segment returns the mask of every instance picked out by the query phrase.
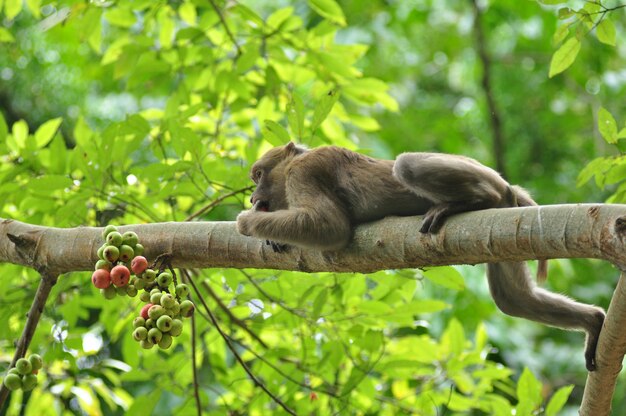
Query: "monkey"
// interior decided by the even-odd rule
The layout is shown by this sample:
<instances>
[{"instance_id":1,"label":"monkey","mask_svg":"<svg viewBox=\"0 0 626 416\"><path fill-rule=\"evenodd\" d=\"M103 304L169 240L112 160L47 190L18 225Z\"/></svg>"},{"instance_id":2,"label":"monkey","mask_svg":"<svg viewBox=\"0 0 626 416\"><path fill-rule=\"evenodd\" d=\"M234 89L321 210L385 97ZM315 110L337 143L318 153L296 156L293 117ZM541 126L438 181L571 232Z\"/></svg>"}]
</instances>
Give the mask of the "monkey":
<instances>
[{"instance_id":1,"label":"monkey","mask_svg":"<svg viewBox=\"0 0 626 416\"><path fill-rule=\"evenodd\" d=\"M341 147L327 146L310 149L291 143L272 148L250 167L250 177L257 186L250 198L253 208L240 213L237 218L238 233L268 241L276 251L285 245L327 251L340 250L349 245L355 225L393 216L423 215L420 233L437 233L447 217L458 213L491 208L521 207L537 205L528 192L519 186L509 184L494 170L469 157L439 153L412 152L400 154L395 160L376 159ZM605 316L603 308L577 302L564 295L553 293L536 285L525 262L499 262L487 264L487 281L496 306L505 314L569 330L580 330L586 333L585 364L588 371L596 370L596 347ZM546 260L540 260L537 274L538 280L544 280L547 271Z\"/></svg>"}]
</instances>

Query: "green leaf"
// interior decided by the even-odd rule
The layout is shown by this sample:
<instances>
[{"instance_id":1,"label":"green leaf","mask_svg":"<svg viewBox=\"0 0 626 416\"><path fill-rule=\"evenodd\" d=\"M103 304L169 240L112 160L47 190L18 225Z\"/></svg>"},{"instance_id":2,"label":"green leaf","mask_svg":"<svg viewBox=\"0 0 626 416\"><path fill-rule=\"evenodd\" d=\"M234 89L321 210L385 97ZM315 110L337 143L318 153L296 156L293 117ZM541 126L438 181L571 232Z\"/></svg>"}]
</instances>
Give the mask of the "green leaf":
<instances>
[{"instance_id":1,"label":"green leaf","mask_svg":"<svg viewBox=\"0 0 626 416\"><path fill-rule=\"evenodd\" d=\"M175 27L175 23L171 15L171 9L168 7L164 7L161 11L158 16L158 20L160 28L159 33L159 42L162 48L167 49L171 48L173 42Z\"/></svg>"},{"instance_id":2,"label":"green leaf","mask_svg":"<svg viewBox=\"0 0 626 416\"><path fill-rule=\"evenodd\" d=\"M12 134L17 146L21 149L25 148L26 144L26 139L27 141L29 131L27 123L23 120L19 120L13 124L12 130Z\"/></svg>"},{"instance_id":3,"label":"green leaf","mask_svg":"<svg viewBox=\"0 0 626 416\"><path fill-rule=\"evenodd\" d=\"M0 142L4 141L8 134L8 127L3 115L1 111L0 114Z\"/></svg>"},{"instance_id":4,"label":"green leaf","mask_svg":"<svg viewBox=\"0 0 626 416\"><path fill-rule=\"evenodd\" d=\"M13 36L10 32L10 31L4 28L0 27L0 43L10 43L15 41L14 37Z\"/></svg>"},{"instance_id":5,"label":"green leaf","mask_svg":"<svg viewBox=\"0 0 626 416\"><path fill-rule=\"evenodd\" d=\"M566 19L574 15L575 14L573 10L568 7L563 7L558 10L558 18L561 19Z\"/></svg>"},{"instance_id":6,"label":"green leaf","mask_svg":"<svg viewBox=\"0 0 626 416\"><path fill-rule=\"evenodd\" d=\"M575 38L571 38L563 44L554 54L550 63L549 76L550 78L564 71L573 64L581 48L581 44L579 40Z\"/></svg>"},{"instance_id":7,"label":"green leaf","mask_svg":"<svg viewBox=\"0 0 626 416\"><path fill-rule=\"evenodd\" d=\"M523 416L535 414L533 412L538 409L542 402L542 398L541 393L542 385L530 371L528 368L524 368L523 372L518 381L516 393L519 402L516 408L516 415Z\"/></svg>"},{"instance_id":8,"label":"green leaf","mask_svg":"<svg viewBox=\"0 0 626 416\"><path fill-rule=\"evenodd\" d=\"M38 20L41 16L41 10L40 12L41 4L41 0L27 0L26 3L28 8L32 14Z\"/></svg>"},{"instance_id":9,"label":"green leaf","mask_svg":"<svg viewBox=\"0 0 626 416\"><path fill-rule=\"evenodd\" d=\"M540 3L547 5L556 5L560 4L565 3L568 1L566 0L539 0Z\"/></svg>"},{"instance_id":10,"label":"green leaf","mask_svg":"<svg viewBox=\"0 0 626 416\"><path fill-rule=\"evenodd\" d=\"M583 186L586 183L594 176L602 175L603 176L605 172L611 168L613 164L612 159L602 157L598 157L587 164L582 170L579 174L576 182L576 186L579 187Z\"/></svg>"},{"instance_id":11,"label":"green leaf","mask_svg":"<svg viewBox=\"0 0 626 416\"><path fill-rule=\"evenodd\" d=\"M617 124L610 112L602 107L599 108L598 115L598 127L599 131L607 143L612 144L616 144L618 137Z\"/></svg>"},{"instance_id":12,"label":"green leaf","mask_svg":"<svg viewBox=\"0 0 626 416\"><path fill-rule=\"evenodd\" d=\"M622 139L626 138L626 127L624 128L623 128L618 132L617 137L618 139ZM1 140L1 135L0 138Z\"/></svg>"},{"instance_id":13,"label":"green leaf","mask_svg":"<svg viewBox=\"0 0 626 416\"><path fill-rule=\"evenodd\" d=\"M197 18L197 13L195 5L190 2L191 1L186 1L180 5L178 11L179 15L184 22L191 26L195 26Z\"/></svg>"},{"instance_id":14,"label":"green leaf","mask_svg":"<svg viewBox=\"0 0 626 416\"><path fill-rule=\"evenodd\" d=\"M5 17L9 20L13 20L21 11L23 6L22 4L22 0L5 0L4 9ZM2 4L1 2L0 5Z\"/></svg>"},{"instance_id":15,"label":"green leaf","mask_svg":"<svg viewBox=\"0 0 626 416\"><path fill-rule=\"evenodd\" d=\"M546 408L545 413L546 416L557 416L560 412L566 403L575 385L567 385L569 386L564 386L558 389L556 393L552 396Z\"/></svg>"},{"instance_id":16,"label":"green leaf","mask_svg":"<svg viewBox=\"0 0 626 416\"><path fill-rule=\"evenodd\" d=\"M449 351L453 356L457 356L462 353L465 347L466 339L464 331L462 326L458 320L453 318L448 325L442 337L442 343L447 344Z\"/></svg>"},{"instance_id":17,"label":"green leaf","mask_svg":"<svg viewBox=\"0 0 626 416\"><path fill-rule=\"evenodd\" d=\"M316 12L323 17L341 26L346 26L346 22L344 14L340 6L333 0L308 0L309 6Z\"/></svg>"},{"instance_id":18,"label":"green leaf","mask_svg":"<svg viewBox=\"0 0 626 416\"><path fill-rule=\"evenodd\" d=\"M304 105L302 100L295 92L292 96L290 101L287 106L287 117L289 126L291 130L295 137L298 141L302 141L304 134L304 120L305 116L304 109Z\"/></svg>"},{"instance_id":19,"label":"green leaf","mask_svg":"<svg viewBox=\"0 0 626 416\"><path fill-rule=\"evenodd\" d=\"M450 266L446 267L438 267L425 270L423 273L424 276L434 283L447 288L460 291L465 289L464 280L461 274L453 267Z\"/></svg>"},{"instance_id":20,"label":"green leaf","mask_svg":"<svg viewBox=\"0 0 626 416\"><path fill-rule=\"evenodd\" d=\"M265 126L263 130L263 134L266 139L272 144L276 146L282 145L287 143L291 140L289 134L285 128L276 122L271 120L265 120L264 122Z\"/></svg>"},{"instance_id":21,"label":"green leaf","mask_svg":"<svg viewBox=\"0 0 626 416\"><path fill-rule=\"evenodd\" d=\"M596 35L599 41L612 46L616 46L616 30L614 25L609 18L604 18L598 25L596 29Z\"/></svg>"},{"instance_id":22,"label":"green leaf","mask_svg":"<svg viewBox=\"0 0 626 416\"><path fill-rule=\"evenodd\" d=\"M332 90L322 97L322 98L316 105L314 112L313 119L311 125L311 130L315 131L327 117L334 105L337 101L339 97L338 91Z\"/></svg>"},{"instance_id":23,"label":"green leaf","mask_svg":"<svg viewBox=\"0 0 626 416\"><path fill-rule=\"evenodd\" d=\"M552 39L553 44L558 44L564 40L567 36L569 33L569 24L565 24L558 27L555 32Z\"/></svg>"},{"instance_id":24,"label":"green leaf","mask_svg":"<svg viewBox=\"0 0 626 416\"><path fill-rule=\"evenodd\" d=\"M118 26L124 28L129 28L136 23L136 18L132 11L128 8L120 7L112 7L105 13L105 17L110 24L114 26Z\"/></svg>"},{"instance_id":25,"label":"green leaf","mask_svg":"<svg viewBox=\"0 0 626 416\"><path fill-rule=\"evenodd\" d=\"M51 141L59 127L62 122L62 118L56 118L47 121L42 125L38 128L34 135L35 143L37 149L43 148L45 146Z\"/></svg>"}]
</instances>

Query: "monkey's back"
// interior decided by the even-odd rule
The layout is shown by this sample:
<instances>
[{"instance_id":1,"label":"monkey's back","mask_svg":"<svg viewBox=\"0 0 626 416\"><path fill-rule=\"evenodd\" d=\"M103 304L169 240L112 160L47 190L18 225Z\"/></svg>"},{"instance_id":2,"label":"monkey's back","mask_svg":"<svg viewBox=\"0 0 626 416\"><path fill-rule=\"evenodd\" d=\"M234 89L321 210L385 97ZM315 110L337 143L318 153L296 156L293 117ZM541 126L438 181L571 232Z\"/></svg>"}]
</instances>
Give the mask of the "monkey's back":
<instances>
[{"instance_id":1,"label":"monkey's back","mask_svg":"<svg viewBox=\"0 0 626 416\"><path fill-rule=\"evenodd\" d=\"M296 158L308 159L307 162L317 168L313 170L313 174L332 188L333 192L351 214L351 217L355 223L367 222L394 215L401 216L424 214L433 204L427 199L416 195L396 179L391 172L395 161L376 159L337 146L325 146L308 151Z\"/></svg>"}]
</instances>

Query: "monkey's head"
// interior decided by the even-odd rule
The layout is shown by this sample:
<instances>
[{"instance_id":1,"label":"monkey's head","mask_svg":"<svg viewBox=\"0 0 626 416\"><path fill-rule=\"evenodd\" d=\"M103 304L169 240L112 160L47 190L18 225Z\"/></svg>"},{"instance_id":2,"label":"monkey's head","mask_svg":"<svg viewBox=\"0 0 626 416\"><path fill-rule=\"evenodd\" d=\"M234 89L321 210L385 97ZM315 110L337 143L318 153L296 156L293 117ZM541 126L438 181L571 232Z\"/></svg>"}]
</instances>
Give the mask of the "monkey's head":
<instances>
[{"instance_id":1,"label":"monkey's head","mask_svg":"<svg viewBox=\"0 0 626 416\"><path fill-rule=\"evenodd\" d=\"M270 150L262 156L259 160L255 162L250 171L250 177L256 185L256 188L252 195L250 200L253 205L253 209L261 211L275 211L288 208L288 203L286 197L286 170L288 165L292 160L295 157L306 152L308 150L291 142L286 145L276 147Z\"/></svg>"}]
</instances>

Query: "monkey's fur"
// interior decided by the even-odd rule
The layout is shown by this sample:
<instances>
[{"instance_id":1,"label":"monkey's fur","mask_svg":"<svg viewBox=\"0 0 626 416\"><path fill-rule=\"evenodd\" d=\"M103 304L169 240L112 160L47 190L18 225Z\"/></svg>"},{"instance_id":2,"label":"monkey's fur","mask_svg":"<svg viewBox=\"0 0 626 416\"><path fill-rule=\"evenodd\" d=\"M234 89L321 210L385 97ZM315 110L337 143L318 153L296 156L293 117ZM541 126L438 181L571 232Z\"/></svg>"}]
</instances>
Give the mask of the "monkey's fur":
<instances>
[{"instance_id":1,"label":"monkey's fur","mask_svg":"<svg viewBox=\"0 0 626 416\"><path fill-rule=\"evenodd\" d=\"M278 243L322 250L338 250L346 246L350 240L355 225L389 216L424 215L420 233L436 233L447 216L457 213L481 209L536 205L528 193L520 187L510 185L495 171L470 158L454 155L430 153L403 153L395 161L374 159L343 148L331 146L308 150L292 143L271 149L251 167L250 176L257 186L251 197L253 208L238 215L237 222L238 231L242 234L274 242L274 247L280 247ZM601 308L576 302L568 297L536 287L524 262L501 262L488 264L487 275L491 293L498 308L508 315L525 318L560 328L585 331L587 335L585 352L586 368L590 371L596 370L595 351L605 315ZM540 261L537 278L542 279L546 273L546 261Z\"/></svg>"}]
</instances>

